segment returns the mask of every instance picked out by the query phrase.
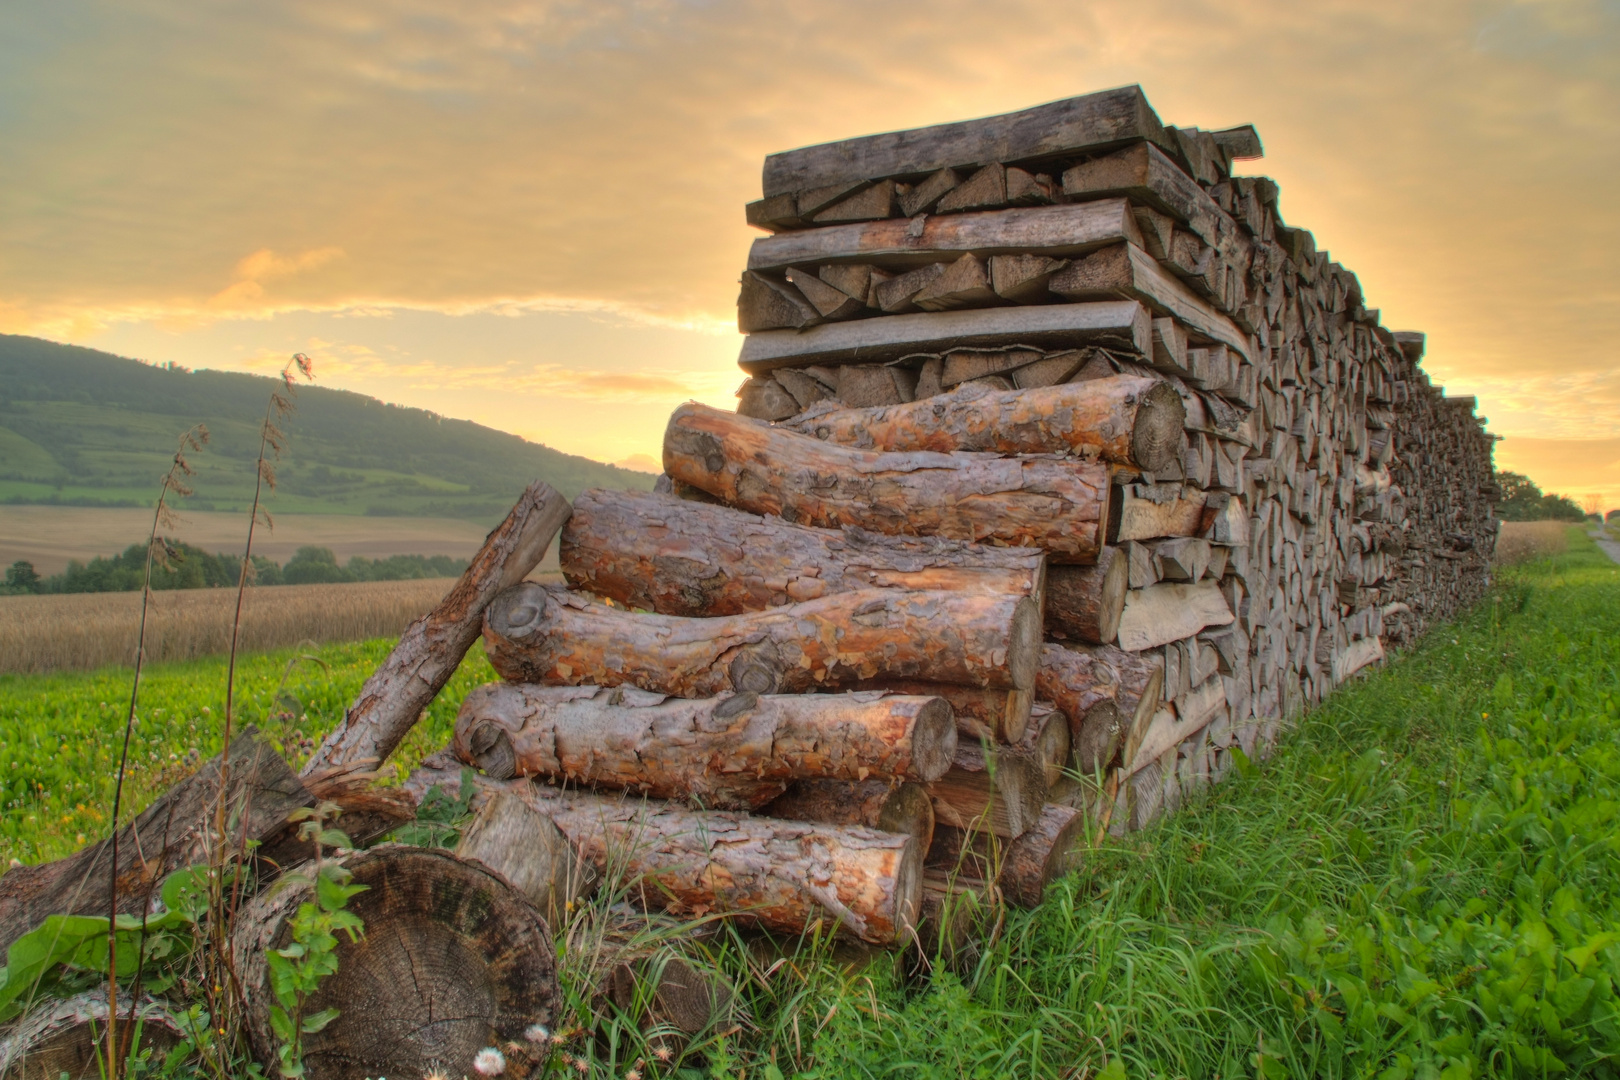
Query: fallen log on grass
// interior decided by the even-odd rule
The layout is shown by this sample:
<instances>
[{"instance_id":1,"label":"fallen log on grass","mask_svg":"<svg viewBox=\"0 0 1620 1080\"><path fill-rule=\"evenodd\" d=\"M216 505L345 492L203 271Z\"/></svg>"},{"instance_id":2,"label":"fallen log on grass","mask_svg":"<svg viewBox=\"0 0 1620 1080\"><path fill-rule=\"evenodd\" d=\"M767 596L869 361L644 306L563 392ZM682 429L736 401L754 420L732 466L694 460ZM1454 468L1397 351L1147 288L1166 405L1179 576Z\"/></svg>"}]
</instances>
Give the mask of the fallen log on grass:
<instances>
[{"instance_id":1,"label":"fallen log on grass","mask_svg":"<svg viewBox=\"0 0 1620 1080\"><path fill-rule=\"evenodd\" d=\"M806 778L863 780L870 775L927 781L938 777L949 765L958 738L950 707L942 698L863 693L761 696L750 692L705 699L670 698L633 688L561 687L500 683L479 687L466 698L455 726L455 755L497 780L520 776L631 791L659 799L691 799L705 808L754 809L781 794L791 780Z\"/></svg>"},{"instance_id":2,"label":"fallen log on grass","mask_svg":"<svg viewBox=\"0 0 1620 1080\"><path fill-rule=\"evenodd\" d=\"M561 1006L551 934L539 911L494 872L443 850L384 845L328 861L353 874L352 883L367 886L346 907L364 922L365 934L354 942L338 934L337 967L306 1002L305 1015L336 1007L339 1015L321 1031L304 1035L304 1065L310 1080L364 1076L425 1076L433 1069L465 1070L481 1048L519 1040L531 1024L555 1025ZM232 931L231 950L246 1009L246 1030L256 1058L268 1069L275 1065L277 1041L269 1015L276 1000L265 955L292 943L291 919L314 895L313 865L305 864L304 873L284 876L276 887L258 895L239 912Z\"/></svg>"},{"instance_id":3,"label":"fallen log on grass","mask_svg":"<svg viewBox=\"0 0 1620 1080\"><path fill-rule=\"evenodd\" d=\"M708 697L728 690L791 694L842 687L859 680L905 678L1011 690L1031 687L1040 649L1039 609L1029 598L875 589L843 593L761 612L706 619L629 612L564 590L524 582L502 593L486 612L484 642L494 669L508 681L571 685L636 686L644 690L684 697Z\"/></svg>"}]
</instances>

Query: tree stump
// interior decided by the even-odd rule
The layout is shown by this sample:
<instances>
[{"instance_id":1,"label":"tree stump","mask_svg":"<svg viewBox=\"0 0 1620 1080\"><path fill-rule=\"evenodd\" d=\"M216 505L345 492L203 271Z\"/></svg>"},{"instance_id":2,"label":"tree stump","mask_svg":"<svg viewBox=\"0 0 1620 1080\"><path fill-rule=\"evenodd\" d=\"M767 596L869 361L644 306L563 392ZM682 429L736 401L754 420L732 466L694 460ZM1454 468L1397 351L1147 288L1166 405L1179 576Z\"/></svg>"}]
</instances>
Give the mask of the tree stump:
<instances>
[{"instance_id":1,"label":"tree stump","mask_svg":"<svg viewBox=\"0 0 1620 1080\"><path fill-rule=\"evenodd\" d=\"M13 1022L0 1039L0 1080L58 1080L65 1075L70 1080L101 1080L109 1074L105 1059L108 1014L105 990L96 990L62 1000L47 1000ZM135 1019L139 1027L139 1041L131 1051L150 1048L154 1065L160 1064L166 1054L186 1037L170 1017L165 1003L144 996L135 1007ZM127 1001L121 1001L117 1022L120 1042L124 1042L130 1011Z\"/></svg>"}]
</instances>

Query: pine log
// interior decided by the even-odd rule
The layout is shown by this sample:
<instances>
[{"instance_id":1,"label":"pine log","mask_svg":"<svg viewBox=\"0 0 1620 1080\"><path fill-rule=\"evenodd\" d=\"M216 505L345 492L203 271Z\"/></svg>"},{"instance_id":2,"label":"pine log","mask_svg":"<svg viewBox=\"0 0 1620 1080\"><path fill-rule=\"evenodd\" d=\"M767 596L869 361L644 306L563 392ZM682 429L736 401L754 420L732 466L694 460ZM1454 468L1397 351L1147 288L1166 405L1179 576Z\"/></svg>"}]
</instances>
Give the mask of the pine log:
<instances>
[{"instance_id":1,"label":"pine log","mask_svg":"<svg viewBox=\"0 0 1620 1080\"><path fill-rule=\"evenodd\" d=\"M633 688L555 687L498 683L474 689L460 709L453 746L457 757L499 780L516 775L623 790L662 799L690 799L708 808L756 808L781 794L791 780L805 778L863 780L870 775L918 780L933 780L948 768L958 738L949 705L942 698L859 693L782 696L747 693L699 700L667 698Z\"/></svg>"},{"instance_id":2,"label":"pine log","mask_svg":"<svg viewBox=\"0 0 1620 1080\"><path fill-rule=\"evenodd\" d=\"M1175 484L1137 484L1121 486L1111 500L1108 542L1112 544L1163 537L1196 535L1203 529L1206 498L1205 492Z\"/></svg>"},{"instance_id":3,"label":"pine log","mask_svg":"<svg viewBox=\"0 0 1620 1080\"><path fill-rule=\"evenodd\" d=\"M1169 383L1135 376L1120 376L1022 391L998 392L970 384L928 399L884 408L828 410L789 423L790 428L838 444L879 451L971 451L1010 454L1072 453L1148 471L1165 468L1181 451L1185 411L1179 395Z\"/></svg>"},{"instance_id":4,"label":"pine log","mask_svg":"<svg viewBox=\"0 0 1620 1080\"><path fill-rule=\"evenodd\" d=\"M473 861L496 873L539 910L551 927L562 928L572 903L590 892L596 883L596 872L582 862L572 845L550 819L539 813L513 792L498 789L479 809L473 821L463 830L455 852L459 858Z\"/></svg>"},{"instance_id":5,"label":"pine log","mask_svg":"<svg viewBox=\"0 0 1620 1080\"><path fill-rule=\"evenodd\" d=\"M902 678L1004 689L1031 688L1040 650L1040 612L1030 598L876 589L847 592L765 611L706 619L628 612L555 587L524 583L505 592L487 614L484 643L496 672L509 681L570 685L631 686L681 697L708 697L728 690L794 694L842 687L861 679Z\"/></svg>"},{"instance_id":6,"label":"pine log","mask_svg":"<svg viewBox=\"0 0 1620 1080\"><path fill-rule=\"evenodd\" d=\"M831 826L717 811L693 811L668 803L535 790L537 808L548 814L598 870L621 866L634 896L645 906L665 908L676 914L734 914L741 920L786 933L801 933L819 920L828 919L862 940L890 945L916 924L923 852L913 837L856 826Z\"/></svg>"},{"instance_id":7,"label":"pine log","mask_svg":"<svg viewBox=\"0 0 1620 1080\"><path fill-rule=\"evenodd\" d=\"M1129 559L1124 550L1116 547L1104 547L1099 554L1097 562L1090 566L1056 565L1049 571L1045 613L1045 626L1049 636L1060 639L1070 639L1091 644L1109 644L1115 639L1126 599L1129 573Z\"/></svg>"},{"instance_id":8,"label":"pine log","mask_svg":"<svg viewBox=\"0 0 1620 1080\"><path fill-rule=\"evenodd\" d=\"M765 330L748 335L743 344L738 365L750 375L782 367L802 367L817 364L889 362L924 353L942 354L956 348L991 348L1013 344L1053 351L1091 345L1144 355L1151 350L1151 321L1148 309L1131 300L915 313L824 324L801 330ZM898 289L900 303L905 304L927 282L918 282L910 293Z\"/></svg>"},{"instance_id":9,"label":"pine log","mask_svg":"<svg viewBox=\"0 0 1620 1080\"><path fill-rule=\"evenodd\" d=\"M610 598L616 603L665 615L712 616L741 614L858 589L942 590L984 595L1027 596L1041 604L1046 574L1044 554L1035 549L993 547L931 537L890 537L850 527L838 530L791 524L782 519L646 492L593 489L581 493L559 539L560 567L571 586Z\"/></svg>"},{"instance_id":10,"label":"pine log","mask_svg":"<svg viewBox=\"0 0 1620 1080\"><path fill-rule=\"evenodd\" d=\"M209 837L220 795L221 757L217 755L190 777L176 784L120 829L116 881L118 911L136 913L150 903L163 879L178 869L209 861L212 846ZM113 843L108 838L55 862L14 866L0 876L0 956L20 936L39 926L49 914L105 915L109 906L109 874ZM316 801L281 757L249 726L234 738L228 753L227 820L233 823L226 847L233 853L249 840L261 844L260 853L268 855L278 839L287 836L287 815Z\"/></svg>"},{"instance_id":11,"label":"pine log","mask_svg":"<svg viewBox=\"0 0 1620 1080\"><path fill-rule=\"evenodd\" d=\"M540 561L552 539L571 512L567 500L541 480L531 484L501 524L490 533L459 580L435 609L411 623L382 665L369 677L339 726L326 737L301 770L301 776L330 785L336 778L359 777L376 769L390 755L455 671L481 631L485 609L498 593L524 579Z\"/></svg>"},{"instance_id":12,"label":"pine log","mask_svg":"<svg viewBox=\"0 0 1620 1080\"><path fill-rule=\"evenodd\" d=\"M1020 835L1037 820L1047 792L1044 764L1032 753L1016 748L986 743L976 745L964 740L959 742L952 766L945 775L927 785L935 810L937 822L965 829L988 831L1007 839Z\"/></svg>"},{"instance_id":13,"label":"pine log","mask_svg":"<svg viewBox=\"0 0 1620 1080\"><path fill-rule=\"evenodd\" d=\"M859 781L835 780L804 780L793 783L785 793L762 808L761 813L770 817L840 826L860 826L886 832L914 836L919 851L927 852L935 826L935 817L932 803L926 788L916 783L897 783L888 779L873 778Z\"/></svg>"},{"instance_id":14,"label":"pine log","mask_svg":"<svg viewBox=\"0 0 1620 1080\"><path fill-rule=\"evenodd\" d=\"M819 527L853 525L886 534L923 535L1041 548L1057 563L1095 561L1108 515L1109 484L1103 464L1032 457L1009 459L967 454L893 453L855 450L755 422L690 402L674 412L664 438L665 473L744 509Z\"/></svg>"},{"instance_id":15,"label":"pine log","mask_svg":"<svg viewBox=\"0 0 1620 1080\"><path fill-rule=\"evenodd\" d=\"M1215 581L1205 581L1195 584L1161 583L1145 589L1128 592L1119 628L1118 641L1121 648L1130 651L1141 651L1190 637L1207 627L1230 624L1234 617Z\"/></svg>"},{"instance_id":16,"label":"pine log","mask_svg":"<svg viewBox=\"0 0 1620 1080\"><path fill-rule=\"evenodd\" d=\"M550 931L540 912L495 873L443 850L382 845L333 860L367 889L350 900L347 907L365 923L364 936L353 942L340 933L336 950L337 970L323 981L306 1006L307 1015L337 1007L340 1015L320 1032L304 1036L304 1065L311 1080L355 1076L420 1076L448 1061L468 1062L484 1047L521 1039L529 1024L555 1025L562 1006ZM274 1066L277 1042L269 1021L274 1001L265 954L291 944L291 920L315 892L313 865L306 863L302 873L283 876L278 887L259 894L238 913L232 932L232 954L246 1005L246 1029L255 1055L268 1069Z\"/></svg>"},{"instance_id":17,"label":"pine log","mask_svg":"<svg viewBox=\"0 0 1620 1080\"><path fill-rule=\"evenodd\" d=\"M1085 815L1070 806L1046 805L1035 823L1018 838L1005 842L992 835L943 826L937 830L926 860L930 871L957 869L965 876L994 880L1008 901L1023 908L1038 908L1044 897L1044 889L1053 881L1080 867L1086 840Z\"/></svg>"},{"instance_id":18,"label":"pine log","mask_svg":"<svg viewBox=\"0 0 1620 1080\"><path fill-rule=\"evenodd\" d=\"M1023 738L1031 713L1034 695L1032 691L980 688L915 680L862 680L850 688L857 690L876 690L896 694L943 697L952 707L959 736L967 739L1017 743Z\"/></svg>"},{"instance_id":19,"label":"pine log","mask_svg":"<svg viewBox=\"0 0 1620 1080\"><path fill-rule=\"evenodd\" d=\"M1092 663L1105 665L1116 681L1115 701L1128 730L1144 728L1163 701L1164 686L1164 662L1162 653L1129 652L1113 646L1070 646L1066 651L1077 655ZM1043 650L1043 669L1070 662L1066 658ZM1085 675L1077 671L1072 677L1083 686ZM1052 696L1042 691L1042 697ZM1061 702L1054 695L1051 700Z\"/></svg>"},{"instance_id":20,"label":"pine log","mask_svg":"<svg viewBox=\"0 0 1620 1080\"><path fill-rule=\"evenodd\" d=\"M108 1012L105 988L62 999L48 999L11 1023L0 1034L0 1080L102 1080L111 1072L106 1066ZM148 1051L155 1066L187 1036L174 1020L166 1003L143 994L132 1011L140 1036L128 1049L131 1056ZM126 1040L131 1007L121 994L117 1024L121 1044Z\"/></svg>"}]
</instances>

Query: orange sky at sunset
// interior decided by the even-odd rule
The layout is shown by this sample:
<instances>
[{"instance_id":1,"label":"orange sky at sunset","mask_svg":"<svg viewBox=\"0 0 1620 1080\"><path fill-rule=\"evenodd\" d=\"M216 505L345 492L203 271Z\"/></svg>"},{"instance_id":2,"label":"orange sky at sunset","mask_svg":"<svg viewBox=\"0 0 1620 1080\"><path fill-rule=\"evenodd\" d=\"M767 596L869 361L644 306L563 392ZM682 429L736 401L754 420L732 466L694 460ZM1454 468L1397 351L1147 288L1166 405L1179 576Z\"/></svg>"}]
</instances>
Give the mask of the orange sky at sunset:
<instances>
[{"instance_id":1,"label":"orange sky at sunset","mask_svg":"<svg viewBox=\"0 0 1620 1080\"><path fill-rule=\"evenodd\" d=\"M1620 4L1616 0L1360 3L1003 0L902 5L655 0L628 2L132 0L114 7L65 0L0 9L0 328L154 360L270 373L294 350L312 354L322 383L489 424L604 461L657 452L669 409L689 397L727 405L736 386L735 282L754 232L742 223L766 152L853 135L983 115L1122 84L1140 83L1164 122L1213 129L1254 122L1267 150L1245 170L1279 180L1283 216L1356 273L1387 327L1427 331L1429 373L1452 394L1476 393L1499 443L1498 465L1528 472L1544 487L1620 507L1620 201Z\"/></svg>"}]
</instances>

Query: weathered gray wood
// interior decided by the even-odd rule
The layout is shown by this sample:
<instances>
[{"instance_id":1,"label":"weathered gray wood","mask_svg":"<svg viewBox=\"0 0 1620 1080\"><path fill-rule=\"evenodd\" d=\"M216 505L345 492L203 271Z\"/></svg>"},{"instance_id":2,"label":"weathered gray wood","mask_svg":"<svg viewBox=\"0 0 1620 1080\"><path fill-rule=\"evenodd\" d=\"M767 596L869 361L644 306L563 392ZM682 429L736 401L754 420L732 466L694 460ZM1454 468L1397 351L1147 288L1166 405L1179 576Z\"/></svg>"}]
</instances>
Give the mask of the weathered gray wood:
<instances>
[{"instance_id":1,"label":"weathered gray wood","mask_svg":"<svg viewBox=\"0 0 1620 1080\"><path fill-rule=\"evenodd\" d=\"M770 155L763 169L763 195L769 196L844 182L928 174L945 167L1036 162L1146 139L1174 150L1174 143L1137 85L1057 101L1008 114L838 141Z\"/></svg>"},{"instance_id":2,"label":"weathered gray wood","mask_svg":"<svg viewBox=\"0 0 1620 1080\"><path fill-rule=\"evenodd\" d=\"M1124 197L1147 203L1184 223L1213 247L1219 238L1219 221L1224 215L1212 198L1165 153L1156 146L1140 143L1110 155L1089 160L1063 173L1063 189L1066 195L1095 198L1107 196Z\"/></svg>"},{"instance_id":3,"label":"weathered gray wood","mask_svg":"<svg viewBox=\"0 0 1620 1080\"><path fill-rule=\"evenodd\" d=\"M1225 625L1233 621L1233 616L1216 583L1211 580L1195 584L1162 583L1145 589L1128 591L1119 627L1118 641L1121 648L1134 652L1190 637L1208 626Z\"/></svg>"},{"instance_id":4,"label":"weathered gray wood","mask_svg":"<svg viewBox=\"0 0 1620 1080\"><path fill-rule=\"evenodd\" d=\"M1123 243L1093 253L1076 260L1049 280L1047 286L1052 293L1078 300L1098 300L1115 297L1139 300L1159 314L1174 317L1192 330L1226 344L1247 359L1254 355L1254 348L1247 336L1232 320L1199 297L1176 277L1165 271L1153 257L1134 244Z\"/></svg>"},{"instance_id":5,"label":"weathered gray wood","mask_svg":"<svg viewBox=\"0 0 1620 1080\"><path fill-rule=\"evenodd\" d=\"M102 989L59 1000L47 999L0 1031L0 1080L101 1080L110 1074L105 1062L108 1020L106 991ZM169 1051L187 1036L173 1019L166 1003L143 994L132 1013L140 1027L139 1043L131 1047L131 1053L150 1052L152 1062L161 1063ZM126 1038L126 1025L132 1009L121 993L117 1023L120 1043Z\"/></svg>"},{"instance_id":6,"label":"weathered gray wood","mask_svg":"<svg viewBox=\"0 0 1620 1080\"><path fill-rule=\"evenodd\" d=\"M751 334L744 343L738 364L751 375L785 366L882 362L919 354L941 354L952 349L1016 344L1052 350L1069 349L1081 345L1099 345L1146 355L1152 347L1149 311L1134 300L1111 302L916 313L821 325L801 332L774 330Z\"/></svg>"},{"instance_id":7,"label":"weathered gray wood","mask_svg":"<svg viewBox=\"0 0 1620 1080\"><path fill-rule=\"evenodd\" d=\"M568 840L550 819L539 813L511 791L498 790L481 806L472 822L463 830L455 853L460 859L476 861L499 875L542 913L550 926L560 929L567 918L570 903L586 895L596 883L596 872L584 864Z\"/></svg>"},{"instance_id":8,"label":"weathered gray wood","mask_svg":"<svg viewBox=\"0 0 1620 1080\"><path fill-rule=\"evenodd\" d=\"M1177 484L1123 485L1111 499L1111 515L1109 529L1109 543L1116 543L1165 537L1198 535L1204 525L1206 496L1204 492Z\"/></svg>"}]
</instances>

